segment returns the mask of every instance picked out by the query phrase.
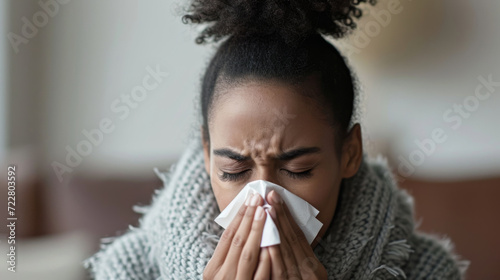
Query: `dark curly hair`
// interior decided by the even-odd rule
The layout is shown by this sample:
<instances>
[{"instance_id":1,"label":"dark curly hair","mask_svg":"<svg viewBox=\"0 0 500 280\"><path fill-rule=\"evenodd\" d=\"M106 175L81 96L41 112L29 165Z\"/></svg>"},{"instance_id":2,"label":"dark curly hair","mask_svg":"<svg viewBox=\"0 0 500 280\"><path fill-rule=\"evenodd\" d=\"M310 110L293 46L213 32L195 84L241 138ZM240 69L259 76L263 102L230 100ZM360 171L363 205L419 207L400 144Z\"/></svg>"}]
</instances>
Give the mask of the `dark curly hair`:
<instances>
[{"instance_id":1,"label":"dark curly hair","mask_svg":"<svg viewBox=\"0 0 500 280\"><path fill-rule=\"evenodd\" d=\"M362 11L358 6L362 1L374 5L376 0L317 0L313 1L295 0L193 0L181 20L185 23L208 24L196 39L196 44L206 44L211 40L217 42L227 37L218 47L207 68L202 80L200 98L202 118L203 138L210 144L210 137L208 125L211 114L211 106L218 97L219 88L226 88L232 85L253 79L266 80L275 79L293 84L300 83L313 74L318 74L322 92L310 97L314 99L325 114L325 117L336 130L339 138L339 147L347 133L352 116L355 95L357 88L352 74L343 57L333 45L324 39L321 34L339 38L347 34L356 27L355 19L361 17Z\"/></svg>"}]
</instances>

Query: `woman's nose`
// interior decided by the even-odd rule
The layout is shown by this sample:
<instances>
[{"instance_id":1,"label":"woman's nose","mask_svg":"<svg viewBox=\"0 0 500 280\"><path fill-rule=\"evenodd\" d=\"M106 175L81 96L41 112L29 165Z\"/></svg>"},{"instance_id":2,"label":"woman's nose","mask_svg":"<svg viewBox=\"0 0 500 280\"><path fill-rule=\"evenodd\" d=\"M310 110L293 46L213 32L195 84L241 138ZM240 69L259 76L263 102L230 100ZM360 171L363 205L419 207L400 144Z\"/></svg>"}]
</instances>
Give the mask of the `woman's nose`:
<instances>
[{"instance_id":1,"label":"woman's nose","mask_svg":"<svg viewBox=\"0 0 500 280\"><path fill-rule=\"evenodd\" d=\"M252 180L263 180L282 186L280 180L279 181L278 171L274 170L270 168L262 168L257 170L256 174Z\"/></svg>"}]
</instances>

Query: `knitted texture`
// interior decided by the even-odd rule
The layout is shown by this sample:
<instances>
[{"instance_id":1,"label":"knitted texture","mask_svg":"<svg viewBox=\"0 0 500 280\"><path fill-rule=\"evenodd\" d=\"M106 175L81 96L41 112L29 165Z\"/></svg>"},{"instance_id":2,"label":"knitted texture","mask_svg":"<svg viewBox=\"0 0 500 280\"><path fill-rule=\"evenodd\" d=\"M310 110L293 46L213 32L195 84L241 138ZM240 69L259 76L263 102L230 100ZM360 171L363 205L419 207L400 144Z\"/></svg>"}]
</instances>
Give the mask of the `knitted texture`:
<instances>
[{"instance_id":1,"label":"knitted texture","mask_svg":"<svg viewBox=\"0 0 500 280\"><path fill-rule=\"evenodd\" d=\"M453 247L450 241L417 232L413 220L413 208L412 197L402 190L398 189L386 160L381 157L370 159L365 155L356 176L343 180L335 215L327 231L313 251L327 270L330 279L463 279L468 262L460 259L453 253ZM223 229L213 221L220 213L210 183L210 179L205 170L201 140L193 138L177 163L166 172L155 171L164 184L163 188L156 191L150 206L134 208L143 215L139 221L139 228L132 227L122 236L102 241L101 248L96 254L83 262L93 279L101 280L126 279L202 279L202 273L213 253Z\"/></svg>"}]
</instances>

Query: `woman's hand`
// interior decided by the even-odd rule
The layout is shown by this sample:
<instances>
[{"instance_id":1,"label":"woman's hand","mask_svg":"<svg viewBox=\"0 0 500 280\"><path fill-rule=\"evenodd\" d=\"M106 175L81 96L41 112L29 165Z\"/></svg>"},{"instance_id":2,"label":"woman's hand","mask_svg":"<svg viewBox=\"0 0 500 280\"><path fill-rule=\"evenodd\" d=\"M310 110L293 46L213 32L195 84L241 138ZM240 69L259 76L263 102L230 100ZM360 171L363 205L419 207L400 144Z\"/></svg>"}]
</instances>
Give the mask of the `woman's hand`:
<instances>
[{"instance_id":1,"label":"woman's hand","mask_svg":"<svg viewBox=\"0 0 500 280\"><path fill-rule=\"evenodd\" d=\"M281 244L268 247L269 252L271 259L271 263L272 279L327 279L327 272L325 268L316 257L302 230L298 227L289 210L277 192L272 191L267 194L267 200L272 206L270 213L277 227L280 234Z\"/></svg>"},{"instance_id":2,"label":"woman's hand","mask_svg":"<svg viewBox=\"0 0 500 280\"><path fill-rule=\"evenodd\" d=\"M262 208L263 198L257 194L249 197L239 210L237 215L223 233L211 259L208 263L203 273L203 279L270 279L271 261L267 248L260 248L261 239L266 217L265 210Z\"/></svg>"}]
</instances>

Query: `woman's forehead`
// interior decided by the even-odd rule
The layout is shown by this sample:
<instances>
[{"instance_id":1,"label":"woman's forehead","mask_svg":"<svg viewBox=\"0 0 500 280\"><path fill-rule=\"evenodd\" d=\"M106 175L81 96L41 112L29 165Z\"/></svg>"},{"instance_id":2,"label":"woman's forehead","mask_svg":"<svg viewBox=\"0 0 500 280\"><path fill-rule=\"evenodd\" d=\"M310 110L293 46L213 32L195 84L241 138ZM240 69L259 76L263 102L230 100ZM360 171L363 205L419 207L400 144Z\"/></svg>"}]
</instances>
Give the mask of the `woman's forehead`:
<instances>
[{"instance_id":1,"label":"woman's forehead","mask_svg":"<svg viewBox=\"0 0 500 280\"><path fill-rule=\"evenodd\" d=\"M215 146L228 146L243 150L271 150L275 151L300 146L309 146L314 145L323 140L331 131L331 127L324 122L320 120L316 107L306 100L307 98L297 93L293 88L279 85L262 85L254 84L247 87L239 87L230 92L225 93L229 96L216 105L210 129L211 139Z\"/></svg>"}]
</instances>

